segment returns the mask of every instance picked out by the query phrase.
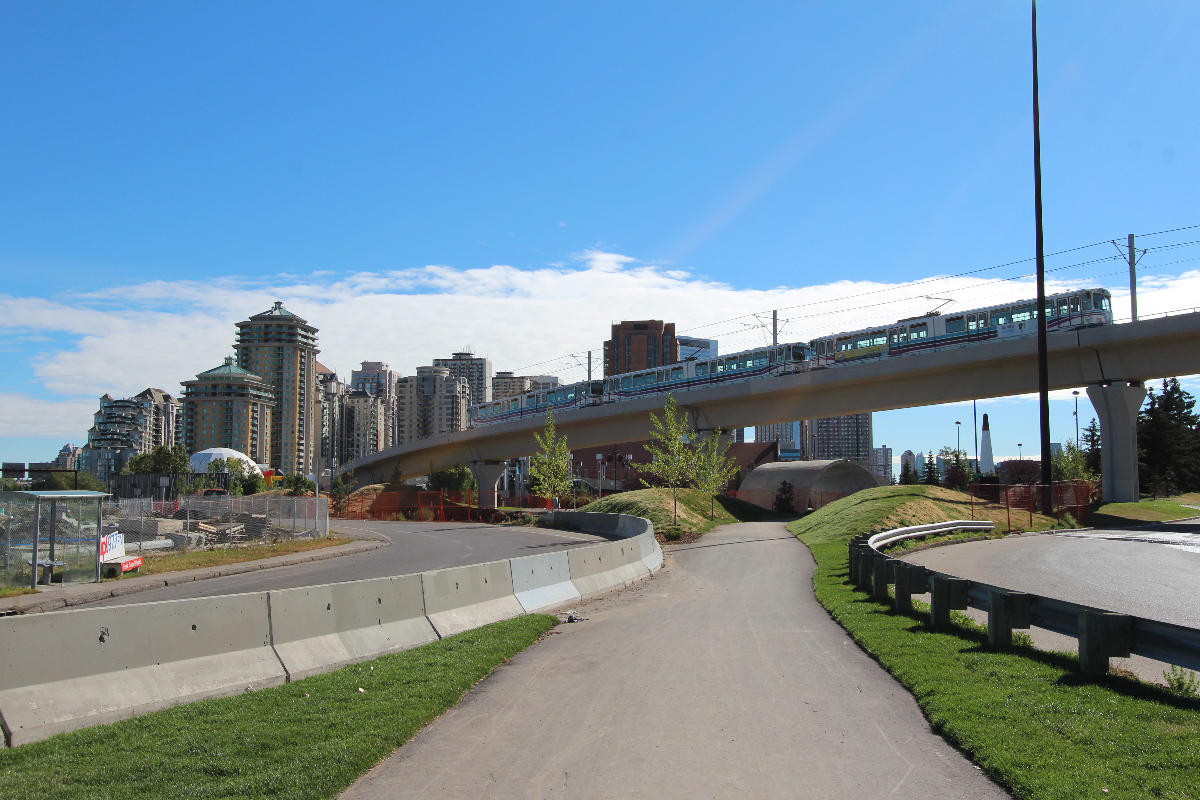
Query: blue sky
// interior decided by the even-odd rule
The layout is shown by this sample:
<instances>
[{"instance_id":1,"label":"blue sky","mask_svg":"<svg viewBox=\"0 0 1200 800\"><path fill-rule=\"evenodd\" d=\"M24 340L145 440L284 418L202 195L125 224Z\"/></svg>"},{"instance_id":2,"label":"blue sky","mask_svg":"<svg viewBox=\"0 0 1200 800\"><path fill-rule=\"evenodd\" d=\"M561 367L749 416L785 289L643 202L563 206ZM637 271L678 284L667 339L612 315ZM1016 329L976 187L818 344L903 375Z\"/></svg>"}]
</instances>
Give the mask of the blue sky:
<instances>
[{"instance_id":1,"label":"blue sky","mask_svg":"<svg viewBox=\"0 0 1200 800\"><path fill-rule=\"evenodd\" d=\"M171 391L230 352L234 323L280 299L321 328L322 359L344 376L362 359L383 359L405 372L469 344L497 367L583 377L573 354L599 349L611 320L647 317L675 320L681 331L718 336L726 352L759 344L765 335L748 314L786 307L784 338L804 338L919 313L919 294L952 298L958 309L1031 293L1029 282L985 283L1028 273L1033 250L1029 12L1027 3L680 4L90 3L7 3L0 12L0 85L6 113L0 129L0 367L0 459L40 461L69 441L82 444L99 393L130 394L152 384ZM1126 281L1109 240L1200 225L1196 32L1200 5L1181 2L1043 3L1039 16L1047 251L1096 246L1049 259L1057 285L1112 287L1119 317L1128 313ZM1200 228L1145 237L1140 311L1164 312L1200 302ZM901 451L952 444L961 406L877 414L876 441ZM1036 405L1028 399L989 400L998 456L1038 439ZM1074 435L1070 392L1054 399L1053 440ZM1006 267L911 288L902 284L1002 264ZM879 290L890 304L866 309L856 295Z\"/></svg>"}]
</instances>

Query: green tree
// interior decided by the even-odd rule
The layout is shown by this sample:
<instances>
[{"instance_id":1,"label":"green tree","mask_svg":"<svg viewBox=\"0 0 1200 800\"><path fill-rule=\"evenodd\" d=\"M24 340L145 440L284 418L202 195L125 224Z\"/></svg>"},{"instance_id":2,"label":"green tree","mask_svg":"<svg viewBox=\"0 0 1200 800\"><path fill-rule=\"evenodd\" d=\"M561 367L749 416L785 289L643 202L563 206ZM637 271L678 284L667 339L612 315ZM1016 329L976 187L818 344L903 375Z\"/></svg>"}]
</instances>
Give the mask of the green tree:
<instances>
[{"instance_id":1,"label":"green tree","mask_svg":"<svg viewBox=\"0 0 1200 800\"><path fill-rule=\"evenodd\" d=\"M940 477L937 468L934 454L931 450L927 455L923 469L921 479L924 484L936 486L940 485Z\"/></svg>"},{"instance_id":2,"label":"green tree","mask_svg":"<svg viewBox=\"0 0 1200 800\"><path fill-rule=\"evenodd\" d=\"M1087 454L1079 448L1075 441L1068 439L1060 451L1052 455L1052 476L1054 481L1083 480L1091 480L1096 478L1096 474L1089 471Z\"/></svg>"},{"instance_id":3,"label":"green tree","mask_svg":"<svg viewBox=\"0 0 1200 800\"><path fill-rule=\"evenodd\" d=\"M225 459L221 458L213 458L208 464L206 468L206 473L211 475L227 473L227 463Z\"/></svg>"},{"instance_id":4,"label":"green tree","mask_svg":"<svg viewBox=\"0 0 1200 800\"><path fill-rule=\"evenodd\" d=\"M1139 450L1139 476L1142 487L1155 496L1167 496L1200 488L1200 421L1194 411L1195 398L1181 388L1176 378L1162 380L1161 391L1156 395L1152 387L1149 391L1145 404L1139 414L1137 430Z\"/></svg>"},{"instance_id":5,"label":"green tree","mask_svg":"<svg viewBox=\"0 0 1200 800\"><path fill-rule=\"evenodd\" d=\"M946 465L945 472L942 482L944 487L961 491L966 491L970 482L970 476L966 468L966 451L944 445L939 453Z\"/></svg>"},{"instance_id":6,"label":"green tree","mask_svg":"<svg viewBox=\"0 0 1200 800\"><path fill-rule=\"evenodd\" d=\"M899 480L899 483L903 485L913 485L920 483L920 477L915 469L905 460L902 464Z\"/></svg>"},{"instance_id":7,"label":"green tree","mask_svg":"<svg viewBox=\"0 0 1200 800\"><path fill-rule=\"evenodd\" d=\"M1097 420L1093 417L1082 433L1082 447L1086 458L1087 472L1099 477L1101 470L1102 458L1101 454L1102 442L1100 430Z\"/></svg>"},{"instance_id":8,"label":"green tree","mask_svg":"<svg viewBox=\"0 0 1200 800\"><path fill-rule=\"evenodd\" d=\"M344 474L340 474L335 477L331 483L329 493L333 507L334 513L339 514L344 513L348 498L353 491L355 480L353 472Z\"/></svg>"},{"instance_id":9,"label":"green tree","mask_svg":"<svg viewBox=\"0 0 1200 800\"><path fill-rule=\"evenodd\" d=\"M122 474L175 474L190 472L188 455L182 444L171 447L164 445L157 445L149 452L136 455L128 460L122 470Z\"/></svg>"},{"instance_id":10,"label":"green tree","mask_svg":"<svg viewBox=\"0 0 1200 800\"><path fill-rule=\"evenodd\" d=\"M315 484L302 475L296 474L287 476L282 480L281 485L287 495L294 496L300 496L314 493L315 489Z\"/></svg>"},{"instance_id":11,"label":"green tree","mask_svg":"<svg viewBox=\"0 0 1200 800\"><path fill-rule=\"evenodd\" d=\"M477 483L473 472L466 465L458 464L446 469L429 473L428 486L429 490L468 491L476 488Z\"/></svg>"},{"instance_id":12,"label":"green tree","mask_svg":"<svg viewBox=\"0 0 1200 800\"><path fill-rule=\"evenodd\" d=\"M48 474L44 480L36 481L31 484L33 490L55 491L71 490L76 488L76 475L68 472L57 472ZM77 474L77 489L102 492L107 491L107 487L92 473L80 470Z\"/></svg>"},{"instance_id":13,"label":"green tree","mask_svg":"<svg viewBox=\"0 0 1200 800\"><path fill-rule=\"evenodd\" d=\"M693 482L696 488L710 496L710 518L715 518L715 498L724 488L739 469L737 462L726 455L730 444L730 439L722 439L722 430L716 429L711 435L700 440L695 449L695 455Z\"/></svg>"},{"instance_id":14,"label":"green tree","mask_svg":"<svg viewBox=\"0 0 1200 800\"><path fill-rule=\"evenodd\" d=\"M543 432L534 434L534 438L539 450L530 457L529 472L531 479L531 487L535 493L543 497L562 497L571 493L571 459L566 436L557 436L553 412L548 409Z\"/></svg>"},{"instance_id":15,"label":"green tree","mask_svg":"<svg viewBox=\"0 0 1200 800\"><path fill-rule=\"evenodd\" d=\"M688 442L693 434L685 414L679 413L673 394L668 394L661 417L650 412L650 438L645 446L652 458L650 462L636 465L640 471L654 475L671 488L674 508L674 523L678 521L677 489L691 481L694 474L695 453ZM652 486L645 479L641 479L644 486Z\"/></svg>"},{"instance_id":16,"label":"green tree","mask_svg":"<svg viewBox=\"0 0 1200 800\"><path fill-rule=\"evenodd\" d=\"M783 480L777 489L773 502L773 510L782 515L790 515L796 513L794 487L790 482Z\"/></svg>"}]
</instances>

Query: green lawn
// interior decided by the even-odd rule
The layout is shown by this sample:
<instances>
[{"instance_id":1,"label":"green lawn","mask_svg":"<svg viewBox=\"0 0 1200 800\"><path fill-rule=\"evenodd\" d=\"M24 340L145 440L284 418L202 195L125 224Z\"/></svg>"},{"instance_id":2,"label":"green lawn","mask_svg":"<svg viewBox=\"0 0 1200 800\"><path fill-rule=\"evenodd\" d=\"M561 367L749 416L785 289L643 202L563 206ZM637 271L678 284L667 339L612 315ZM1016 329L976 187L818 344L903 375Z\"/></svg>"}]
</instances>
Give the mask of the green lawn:
<instances>
[{"instance_id":1,"label":"green lawn","mask_svg":"<svg viewBox=\"0 0 1200 800\"><path fill-rule=\"evenodd\" d=\"M911 509L922 506L910 487L881 487L838 501L788 526L809 547L817 563L813 586L817 598L854 639L913 693L935 729L970 756L986 772L1018 797L1040 800L1073 800L1077 798L1200 798L1200 704L1129 679L1112 676L1096 682L1082 678L1073 656L1022 649L1012 652L989 651L982 630L961 616L956 634L931 633L925 628L925 614L895 615L848 584L846 540L855 533L891 527Z\"/></svg>"},{"instance_id":2,"label":"green lawn","mask_svg":"<svg viewBox=\"0 0 1200 800\"><path fill-rule=\"evenodd\" d=\"M76 798L83 800L121 798L331 798L460 699L477 682L551 628L556 619L543 615L527 615L467 632L408 651L282 686L244 695L198 702L112 724L65 734L0 753L0 797L10 800L41 798Z\"/></svg>"},{"instance_id":3,"label":"green lawn","mask_svg":"<svg viewBox=\"0 0 1200 800\"><path fill-rule=\"evenodd\" d=\"M713 498L695 489L679 489L677 493L678 501L678 524L674 521L675 513L671 490L667 488L652 488L613 494L594 502L579 510L589 512L629 514L650 519L659 534L676 530L682 540L690 540L719 525L775 518L776 514L749 503L726 497Z\"/></svg>"},{"instance_id":4,"label":"green lawn","mask_svg":"<svg viewBox=\"0 0 1200 800\"><path fill-rule=\"evenodd\" d=\"M1092 513L1089 523L1096 528L1111 527L1120 527L1156 521L1163 521L1200 516L1200 510L1183 505L1173 500L1163 499L1144 499L1136 503L1109 503L1101 505Z\"/></svg>"}]
</instances>

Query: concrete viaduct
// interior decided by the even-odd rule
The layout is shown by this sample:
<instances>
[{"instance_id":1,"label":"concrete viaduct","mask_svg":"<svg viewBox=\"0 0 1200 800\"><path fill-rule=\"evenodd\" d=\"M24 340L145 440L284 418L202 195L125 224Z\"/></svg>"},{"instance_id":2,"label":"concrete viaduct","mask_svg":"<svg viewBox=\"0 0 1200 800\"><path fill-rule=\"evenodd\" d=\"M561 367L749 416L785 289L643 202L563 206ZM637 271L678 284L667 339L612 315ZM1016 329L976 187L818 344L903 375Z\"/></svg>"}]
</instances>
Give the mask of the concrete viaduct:
<instances>
[{"instance_id":1,"label":"concrete viaduct","mask_svg":"<svg viewBox=\"0 0 1200 800\"><path fill-rule=\"evenodd\" d=\"M687 410L697 431L878 411L1037 392L1037 336L1024 336L808 371L779 377L698 388L674 393L679 404ZM1113 501L1138 500L1136 421L1148 379L1200 373L1200 312L1048 334L1050 389L1085 388L1098 414L1101 429L1104 496ZM531 413L529 418L435 437L381 451L345 464L340 471L353 471L359 484L407 479L460 463L470 464L480 484L480 505L495 505L495 488L505 460L535 453L533 434L544 426L544 415ZM579 408L556 415L556 425L572 447L594 447L646 438L649 412L659 410L665 397L656 395L634 400Z\"/></svg>"}]
</instances>

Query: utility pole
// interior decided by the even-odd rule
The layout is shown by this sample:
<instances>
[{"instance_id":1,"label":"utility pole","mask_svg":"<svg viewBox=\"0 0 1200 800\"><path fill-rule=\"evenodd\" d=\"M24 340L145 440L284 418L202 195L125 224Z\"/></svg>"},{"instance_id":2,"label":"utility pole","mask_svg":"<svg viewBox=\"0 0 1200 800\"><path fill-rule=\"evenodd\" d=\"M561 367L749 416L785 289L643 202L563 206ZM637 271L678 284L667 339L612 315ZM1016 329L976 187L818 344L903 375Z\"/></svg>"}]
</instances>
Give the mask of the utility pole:
<instances>
[{"instance_id":1,"label":"utility pole","mask_svg":"<svg viewBox=\"0 0 1200 800\"><path fill-rule=\"evenodd\" d=\"M1048 394L1048 371L1044 252L1043 241L1039 104L1036 8L1036 0L1033 0L1031 23L1032 50L1034 161L1037 299L1036 307L1038 342L1038 365L1041 456L1042 512L1049 516L1053 514L1052 479L1052 467L1050 449L1050 428Z\"/></svg>"},{"instance_id":2,"label":"utility pole","mask_svg":"<svg viewBox=\"0 0 1200 800\"><path fill-rule=\"evenodd\" d=\"M587 352L587 374L589 383L592 379L592 351L589 349Z\"/></svg>"},{"instance_id":3,"label":"utility pole","mask_svg":"<svg viewBox=\"0 0 1200 800\"><path fill-rule=\"evenodd\" d=\"M778 310L772 310L772 346L776 346L778 343Z\"/></svg>"},{"instance_id":4,"label":"utility pole","mask_svg":"<svg viewBox=\"0 0 1200 800\"><path fill-rule=\"evenodd\" d=\"M1134 242L1134 234L1130 233L1127 241L1131 308L1131 321L1135 322L1138 320L1137 309L1136 290L1135 267L1136 264Z\"/></svg>"}]
</instances>

